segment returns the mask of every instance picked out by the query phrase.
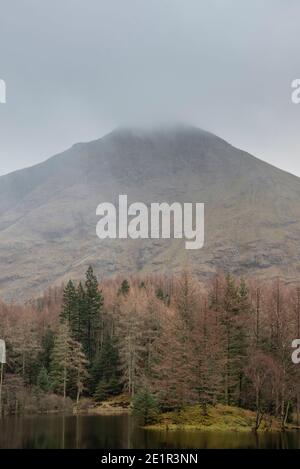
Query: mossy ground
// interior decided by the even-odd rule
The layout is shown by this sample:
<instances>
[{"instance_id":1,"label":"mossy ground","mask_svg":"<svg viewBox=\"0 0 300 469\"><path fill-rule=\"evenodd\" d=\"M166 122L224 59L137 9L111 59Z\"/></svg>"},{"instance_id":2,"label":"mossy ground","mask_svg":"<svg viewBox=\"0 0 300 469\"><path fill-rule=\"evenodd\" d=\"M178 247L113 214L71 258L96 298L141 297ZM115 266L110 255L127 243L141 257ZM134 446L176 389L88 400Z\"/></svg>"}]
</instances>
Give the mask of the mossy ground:
<instances>
[{"instance_id":1,"label":"mossy ground","mask_svg":"<svg viewBox=\"0 0 300 469\"><path fill-rule=\"evenodd\" d=\"M113 396L104 401L100 403L96 403L93 399L89 398L85 398L81 399L80 404L74 406L73 413L83 413L103 415L116 415L130 412L130 397L126 394L122 394L117 396Z\"/></svg>"},{"instance_id":2,"label":"mossy ground","mask_svg":"<svg viewBox=\"0 0 300 469\"><path fill-rule=\"evenodd\" d=\"M255 412L240 408L218 404L215 406L208 406L206 414L203 413L203 409L198 405L185 407L179 411L168 412L160 415L158 423L147 426L148 429L169 430L185 429L189 430L234 431L240 432L243 431L253 431L255 424ZM280 425L278 421L270 416L265 416L258 431L280 431Z\"/></svg>"},{"instance_id":3,"label":"mossy ground","mask_svg":"<svg viewBox=\"0 0 300 469\"><path fill-rule=\"evenodd\" d=\"M120 394L122 395L112 397L104 401L100 404L99 404L93 409L93 413L104 414L118 414L127 413L129 412L130 404L130 399L128 395L126 394Z\"/></svg>"}]
</instances>

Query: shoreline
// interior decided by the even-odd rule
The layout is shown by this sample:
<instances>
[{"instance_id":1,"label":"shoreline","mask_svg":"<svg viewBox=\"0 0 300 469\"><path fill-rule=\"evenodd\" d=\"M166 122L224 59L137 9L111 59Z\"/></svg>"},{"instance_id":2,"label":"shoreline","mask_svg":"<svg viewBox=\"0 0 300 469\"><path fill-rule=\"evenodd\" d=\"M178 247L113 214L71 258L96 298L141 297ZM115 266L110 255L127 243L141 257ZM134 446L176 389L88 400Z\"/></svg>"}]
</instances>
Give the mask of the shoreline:
<instances>
[{"instance_id":1,"label":"shoreline","mask_svg":"<svg viewBox=\"0 0 300 469\"><path fill-rule=\"evenodd\" d=\"M282 428L279 419L269 415L264 417L259 428L255 431L255 420L256 416L255 412L250 410L236 407L219 404L215 406L208 406L205 415L199 405L188 406L177 412L173 411L160 414L157 422L143 426L144 429L155 431L194 431L247 433L283 433L289 431L294 431L299 430L294 423L287 424L284 430Z\"/></svg>"},{"instance_id":2,"label":"shoreline","mask_svg":"<svg viewBox=\"0 0 300 469\"><path fill-rule=\"evenodd\" d=\"M73 408L73 414L101 415L114 415L131 414L131 404L129 396L125 394L121 394L121 395L113 397L99 403L92 400L87 400L80 403L79 408L75 405Z\"/></svg>"}]
</instances>

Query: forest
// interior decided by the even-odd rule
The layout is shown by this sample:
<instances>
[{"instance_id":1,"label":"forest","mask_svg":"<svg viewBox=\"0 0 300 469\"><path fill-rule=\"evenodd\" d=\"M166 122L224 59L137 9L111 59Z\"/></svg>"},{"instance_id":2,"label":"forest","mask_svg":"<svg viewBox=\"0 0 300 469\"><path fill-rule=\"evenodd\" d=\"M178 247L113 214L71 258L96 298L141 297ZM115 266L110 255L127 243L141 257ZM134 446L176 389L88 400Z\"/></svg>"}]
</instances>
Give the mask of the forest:
<instances>
[{"instance_id":1,"label":"forest","mask_svg":"<svg viewBox=\"0 0 300 469\"><path fill-rule=\"evenodd\" d=\"M255 411L257 430L265 414L277 417L283 429L294 414L299 426L300 412L300 368L291 361L293 339L300 338L300 286L283 284L280 280L266 281L252 278L247 280L222 273L204 282L199 280L188 270L183 270L179 275L118 278L99 280L90 266L81 282L70 281L64 286L51 288L41 297L21 305L0 303L0 338L5 340L7 348L7 362L5 366L1 396L1 414L44 412L55 409L60 410L79 405L82 399L90 399L101 403L110 397L127 393L137 410L143 410L146 422L155 421L161 412L181 409L186 405L199 404L204 414L208 406L221 403Z\"/></svg>"}]
</instances>

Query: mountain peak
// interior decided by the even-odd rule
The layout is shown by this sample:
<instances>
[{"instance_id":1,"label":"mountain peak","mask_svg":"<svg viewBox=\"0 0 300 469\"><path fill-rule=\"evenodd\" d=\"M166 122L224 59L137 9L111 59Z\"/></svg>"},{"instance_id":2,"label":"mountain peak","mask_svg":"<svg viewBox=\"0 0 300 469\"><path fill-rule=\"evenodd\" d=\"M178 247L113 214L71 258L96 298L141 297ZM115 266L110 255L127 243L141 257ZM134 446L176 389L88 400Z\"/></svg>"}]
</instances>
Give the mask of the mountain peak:
<instances>
[{"instance_id":1,"label":"mountain peak","mask_svg":"<svg viewBox=\"0 0 300 469\"><path fill-rule=\"evenodd\" d=\"M115 128L109 135L115 137L115 136L120 137L120 136L127 137L141 138L174 136L179 135L184 135L189 136L193 134L196 135L201 135L212 136L214 135L207 131L192 125L181 122L170 122L166 123L152 125L150 124L148 125L136 125L128 126L128 125ZM219 137L213 136L217 139Z\"/></svg>"},{"instance_id":2,"label":"mountain peak","mask_svg":"<svg viewBox=\"0 0 300 469\"><path fill-rule=\"evenodd\" d=\"M271 277L283 275L292 280L297 277L299 260L295 252L300 240L300 208L298 203L300 192L300 179L279 170L232 146L213 134L186 124L171 123L158 126L130 126L118 128L102 138L93 142L79 144L39 165L0 178L0 295L7 299L15 299L23 290L27 297L38 294L51 284L70 278L80 278L90 263L104 275L150 272L176 271L184 264L189 264L200 277L206 277L221 269L244 275L249 274ZM100 240L96 236L96 208L100 202L116 202L119 194L127 194L129 202L201 202L205 204L205 247L199 251L187 252L178 240Z\"/></svg>"}]
</instances>

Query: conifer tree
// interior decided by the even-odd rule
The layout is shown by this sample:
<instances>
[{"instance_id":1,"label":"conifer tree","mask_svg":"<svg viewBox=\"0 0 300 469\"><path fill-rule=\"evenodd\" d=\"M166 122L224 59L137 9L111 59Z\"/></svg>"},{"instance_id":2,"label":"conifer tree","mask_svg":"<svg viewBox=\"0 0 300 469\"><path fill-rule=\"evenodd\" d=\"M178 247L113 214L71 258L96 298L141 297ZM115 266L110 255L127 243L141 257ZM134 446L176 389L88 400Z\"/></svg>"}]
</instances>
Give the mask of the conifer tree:
<instances>
[{"instance_id":1,"label":"conifer tree","mask_svg":"<svg viewBox=\"0 0 300 469\"><path fill-rule=\"evenodd\" d=\"M221 321L225 330L225 357L224 384L224 393L225 403L229 404L235 389L237 383L236 382L234 372L235 338L236 340L235 331L235 319L238 312L238 289L233 278L228 273L226 280L221 315Z\"/></svg>"},{"instance_id":2,"label":"conifer tree","mask_svg":"<svg viewBox=\"0 0 300 469\"><path fill-rule=\"evenodd\" d=\"M198 293L197 289L196 284L192 277L188 271L183 271L182 275L177 283L176 288L175 300L178 311L185 324L188 329L192 329L194 324L195 314L198 298Z\"/></svg>"},{"instance_id":3,"label":"conifer tree","mask_svg":"<svg viewBox=\"0 0 300 469\"><path fill-rule=\"evenodd\" d=\"M141 418L144 425L154 423L157 419L159 411L159 407L157 401L155 397L151 392L148 387L139 389L134 397L133 402L133 414Z\"/></svg>"},{"instance_id":4,"label":"conifer tree","mask_svg":"<svg viewBox=\"0 0 300 469\"><path fill-rule=\"evenodd\" d=\"M73 380L75 381L76 391L76 399L78 403L81 394L84 389L84 384L88 376L87 368L88 362L82 349L82 344L72 339L68 323L67 321L60 324L55 340L52 356L51 369L51 374L52 388L57 392L62 393L64 398L66 398L68 386L71 386Z\"/></svg>"},{"instance_id":5,"label":"conifer tree","mask_svg":"<svg viewBox=\"0 0 300 469\"><path fill-rule=\"evenodd\" d=\"M129 293L130 289L130 285L128 281L127 280L126 278L124 281L123 279L121 286L119 290L119 294L121 294L125 296Z\"/></svg>"},{"instance_id":6,"label":"conifer tree","mask_svg":"<svg viewBox=\"0 0 300 469\"><path fill-rule=\"evenodd\" d=\"M78 301L76 289L71 279L69 281L64 289L63 293L63 297L62 308L60 316L61 321L68 321L70 329L71 334L74 338L78 336L78 313L79 315L78 308Z\"/></svg>"},{"instance_id":7,"label":"conifer tree","mask_svg":"<svg viewBox=\"0 0 300 469\"><path fill-rule=\"evenodd\" d=\"M86 389L85 384L89 376L89 374L87 370L88 362L84 353L83 350L82 344L78 342L73 340L72 347L73 364L73 368L75 372L76 394L76 403L78 404L82 392Z\"/></svg>"},{"instance_id":8,"label":"conifer tree","mask_svg":"<svg viewBox=\"0 0 300 469\"><path fill-rule=\"evenodd\" d=\"M134 292L121 303L121 313L119 318L117 327L119 340L119 345L121 364L121 369L123 376L124 387L133 398L143 366L143 355L145 352L145 347L143 333L144 331L143 326L144 322L143 309L144 305L141 298L139 303L135 298Z\"/></svg>"},{"instance_id":9,"label":"conifer tree","mask_svg":"<svg viewBox=\"0 0 300 469\"><path fill-rule=\"evenodd\" d=\"M84 318L86 317L86 297L85 290L82 284L82 282L79 282L77 289L77 297L78 317L78 321L76 329L77 329L77 334L75 335L75 339L83 344L84 344L85 339L84 326L85 322Z\"/></svg>"},{"instance_id":10,"label":"conifer tree","mask_svg":"<svg viewBox=\"0 0 300 469\"><path fill-rule=\"evenodd\" d=\"M237 405L242 406L242 394L244 381L245 369L247 362L247 356L249 344L249 336L250 320L252 309L250 303L248 288L244 279L241 279L238 292L238 314L236 318L235 325L236 330L235 331L236 336L235 341L235 370L238 378Z\"/></svg>"},{"instance_id":11,"label":"conifer tree","mask_svg":"<svg viewBox=\"0 0 300 469\"><path fill-rule=\"evenodd\" d=\"M101 291L99 290L99 286L97 278L94 274L92 267L90 266L87 271L86 278L85 302L82 320L84 331L83 344L84 350L91 364L100 347L101 341L102 317L103 299Z\"/></svg>"},{"instance_id":12,"label":"conifer tree","mask_svg":"<svg viewBox=\"0 0 300 469\"><path fill-rule=\"evenodd\" d=\"M164 302L164 303L168 305L170 302L170 298L168 294L164 292L162 288L160 286L156 291L156 297L160 300Z\"/></svg>"},{"instance_id":13,"label":"conifer tree","mask_svg":"<svg viewBox=\"0 0 300 469\"><path fill-rule=\"evenodd\" d=\"M14 333L12 341L13 349L12 358L14 369L21 374L25 383L30 384L35 383L39 369L39 363L38 359L40 351L40 344L37 335L36 325L31 317L28 317L14 329Z\"/></svg>"},{"instance_id":14,"label":"conifer tree","mask_svg":"<svg viewBox=\"0 0 300 469\"><path fill-rule=\"evenodd\" d=\"M116 342L107 332L104 336L102 349L98 353L90 373L91 375L91 382L92 392L95 393L100 384L101 389L111 390L109 391L113 395L120 391L120 374L119 370L120 368L119 355Z\"/></svg>"},{"instance_id":15,"label":"conifer tree","mask_svg":"<svg viewBox=\"0 0 300 469\"><path fill-rule=\"evenodd\" d=\"M50 389L50 381L48 373L46 368L44 367L42 367L38 375L37 380L37 386L44 392L48 392Z\"/></svg>"},{"instance_id":16,"label":"conifer tree","mask_svg":"<svg viewBox=\"0 0 300 469\"><path fill-rule=\"evenodd\" d=\"M69 326L67 321L60 324L55 338L51 364L51 377L52 387L55 392L62 394L65 400L67 393L67 387L73 367L73 341L71 337L70 330Z\"/></svg>"},{"instance_id":17,"label":"conifer tree","mask_svg":"<svg viewBox=\"0 0 300 469\"><path fill-rule=\"evenodd\" d=\"M244 376L245 360L247 353L247 346L248 346L246 329L250 313L250 304L248 296L248 290L243 279L238 287L234 279L229 275L226 276L222 310L221 315L221 321L225 330L225 354L226 358L225 363L224 383L225 387L225 401L227 404L232 403L241 405L243 377Z\"/></svg>"},{"instance_id":18,"label":"conifer tree","mask_svg":"<svg viewBox=\"0 0 300 469\"><path fill-rule=\"evenodd\" d=\"M42 337L41 344L41 349L39 357L39 361L49 374L50 369L51 357L54 344L54 331L48 326L46 330L46 331Z\"/></svg>"}]
</instances>

